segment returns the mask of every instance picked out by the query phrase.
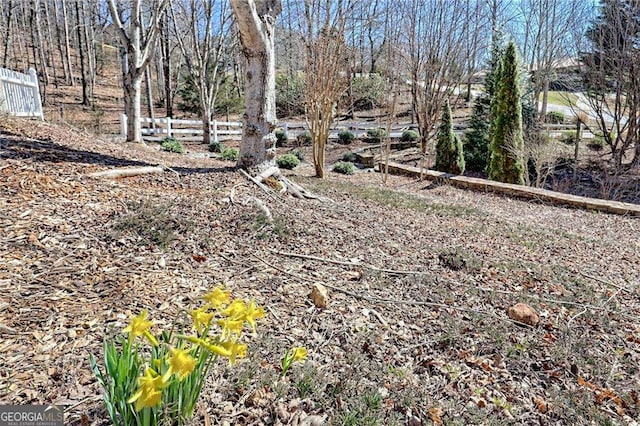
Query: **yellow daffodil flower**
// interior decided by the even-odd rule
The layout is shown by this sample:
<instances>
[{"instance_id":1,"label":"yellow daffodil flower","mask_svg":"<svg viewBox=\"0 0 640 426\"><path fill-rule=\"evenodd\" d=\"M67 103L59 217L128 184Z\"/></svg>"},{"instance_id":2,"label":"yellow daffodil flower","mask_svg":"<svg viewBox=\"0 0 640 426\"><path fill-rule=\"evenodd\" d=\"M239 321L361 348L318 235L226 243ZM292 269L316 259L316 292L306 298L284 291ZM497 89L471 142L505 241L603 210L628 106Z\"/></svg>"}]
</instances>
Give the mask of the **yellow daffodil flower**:
<instances>
[{"instance_id":1,"label":"yellow daffodil flower","mask_svg":"<svg viewBox=\"0 0 640 426\"><path fill-rule=\"evenodd\" d=\"M304 347L297 347L292 349L292 360L295 362L303 362L307 357L308 353L306 348Z\"/></svg>"},{"instance_id":2,"label":"yellow daffodil flower","mask_svg":"<svg viewBox=\"0 0 640 426\"><path fill-rule=\"evenodd\" d=\"M217 287L203 297L204 300L208 302L211 306L215 308L219 308L229 303L230 297L230 292L224 290L220 287Z\"/></svg>"},{"instance_id":3,"label":"yellow daffodil flower","mask_svg":"<svg viewBox=\"0 0 640 426\"><path fill-rule=\"evenodd\" d=\"M147 368L145 372L144 376L138 378L138 388L134 395L126 402L131 403L135 403L135 410L139 411L146 407L152 408L159 404L162 398L162 390L166 385L168 379L168 375L161 376L151 368Z\"/></svg>"},{"instance_id":4,"label":"yellow daffodil flower","mask_svg":"<svg viewBox=\"0 0 640 426\"><path fill-rule=\"evenodd\" d=\"M190 374L192 373L196 366L196 360L186 350L180 349L170 348L171 356L169 362L170 367L169 371L173 374L178 375L178 380L182 380Z\"/></svg>"},{"instance_id":5,"label":"yellow daffodil flower","mask_svg":"<svg viewBox=\"0 0 640 426\"><path fill-rule=\"evenodd\" d=\"M145 336L150 342L153 346L157 346L158 342L156 338L149 332L149 328L154 324L151 321L147 320L147 310L142 310L138 316L132 318L131 323L122 331L129 333L130 340L133 340L134 337Z\"/></svg>"},{"instance_id":6,"label":"yellow daffodil flower","mask_svg":"<svg viewBox=\"0 0 640 426\"><path fill-rule=\"evenodd\" d=\"M195 309L190 312L190 315L193 321L195 329L200 333L204 331L209 325L213 317L213 313L209 313L202 309Z\"/></svg>"},{"instance_id":7,"label":"yellow daffodil flower","mask_svg":"<svg viewBox=\"0 0 640 426\"><path fill-rule=\"evenodd\" d=\"M195 344L204 348L210 343L205 340L205 339L198 338L197 336L185 336L181 335L177 338L183 339Z\"/></svg>"},{"instance_id":8,"label":"yellow daffodil flower","mask_svg":"<svg viewBox=\"0 0 640 426\"><path fill-rule=\"evenodd\" d=\"M257 306L255 302L252 301L246 309L244 314L244 318L251 327L254 332L256 331L256 320L259 319L264 318L265 315L264 310L261 306Z\"/></svg>"},{"instance_id":9,"label":"yellow daffodil flower","mask_svg":"<svg viewBox=\"0 0 640 426\"><path fill-rule=\"evenodd\" d=\"M291 366L295 362L303 362L307 357L308 353L306 348L302 347L296 347L287 351L282 359L281 363L282 371L282 378L286 375Z\"/></svg>"},{"instance_id":10,"label":"yellow daffodil flower","mask_svg":"<svg viewBox=\"0 0 640 426\"><path fill-rule=\"evenodd\" d=\"M247 345L231 341L223 342L219 344L213 344L209 346L211 352L229 359L230 364L234 364L238 358L242 358L246 357Z\"/></svg>"},{"instance_id":11,"label":"yellow daffodil flower","mask_svg":"<svg viewBox=\"0 0 640 426\"><path fill-rule=\"evenodd\" d=\"M222 332L223 337L227 337L233 334L237 335L241 334L244 323L244 320L226 319L216 321L223 330L223 334Z\"/></svg>"},{"instance_id":12,"label":"yellow daffodil flower","mask_svg":"<svg viewBox=\"0 0 640 426\"><path fill-rule=\"evenodd\" d=\"M221 314L231 319L238 320L243 318L247 309L247 305L243 300L239 299L235 299L228 307L221 311Z\"/></svg>"}]
</instances>

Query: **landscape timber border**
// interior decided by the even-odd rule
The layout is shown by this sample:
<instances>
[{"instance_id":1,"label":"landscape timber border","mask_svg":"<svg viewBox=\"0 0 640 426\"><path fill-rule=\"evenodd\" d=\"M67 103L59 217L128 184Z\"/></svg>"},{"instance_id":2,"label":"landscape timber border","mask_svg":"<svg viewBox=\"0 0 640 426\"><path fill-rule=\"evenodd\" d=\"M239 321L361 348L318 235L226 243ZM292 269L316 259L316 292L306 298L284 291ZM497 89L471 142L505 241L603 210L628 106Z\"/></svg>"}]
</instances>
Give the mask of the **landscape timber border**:
<instances>
[{"instance_id":1,"label":"landscape timber border","mask_svg":"<svg viewBox=\"0 0 640 426\"><path fill-rule=\"evenodd\" d=\"M456 187L485 192L492 192L520 198L549 202L556 205L561 205L602 212L640 217L640 205L615 201L578 196L558 192L539 188L503 183L484 179L455 175L406 165L394 162L388 162L388 174L402 175L414 177L423 177L437 182L449 184ZM378 170L382 171L385 166L385 162L377 161Z\"/></svg>"}]
</instances>

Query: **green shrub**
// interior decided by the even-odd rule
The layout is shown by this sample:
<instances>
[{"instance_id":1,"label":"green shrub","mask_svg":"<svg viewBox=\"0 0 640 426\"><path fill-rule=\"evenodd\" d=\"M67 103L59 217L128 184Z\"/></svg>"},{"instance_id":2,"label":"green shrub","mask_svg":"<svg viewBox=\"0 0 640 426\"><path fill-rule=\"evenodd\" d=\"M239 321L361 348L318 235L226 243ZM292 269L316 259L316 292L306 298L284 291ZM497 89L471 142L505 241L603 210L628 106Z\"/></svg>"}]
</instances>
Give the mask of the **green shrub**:
<instances>
[{"instance_id":1,"label":"green shrub","mask_svg":"<svg viewBox=\"0 0 640 426\"><path fill-rule=\"evenodd\" d=\"M208 150L211 152L217 153L221 153L224 149L224 145L219 141L214 141L209 144Z\"/></svg>"},{"instance_id":2,"label":"green shrub","mask_svg":"<svg viewBox=\"0 0 640 426\"><path fill-rule=\"evenodd\" d=\"M590 141L587 145L588 148L594 151L600 151L604 149L605 143L604 137L600 136L596 136L595 138Z\"/></svg>"},{"instance_id":3,"label":"green shrub","mask_svg":"<svg viewBox=\"0 0 640 426\"><path fill-rule=\"evenodd\" d=\"M413 130L405 130L402 134L400 140L404 142L410 142L417 141L419 137L419 133Z\"/></svg>"},{"instance_id":4,"label":"green shrub","mask_svg":"<svg viewBox=\"0 0 640 426\"><path fill-rule=\"evenodd\" d=\"M297 143L298 146L311 145L312 143L312 137L310 133L309 132L305 132L299 135L298 135L296 139Z\"/></svg>"},{"instance_id":5,"label":"green shrub","mask_svg":"<svg viewBox=\"0 0 640 426\"><path fill-rule=\"evenodd\" d=\"M239 157L239 150L235 148L224 148L221 154L221 158L224 160L229 161L237 161Z\"/></svg>"},{"instance_id":6,"label":"green shrub","mask_svg":"<svg viewBox=\"0 0 640 426\"><path fill-rule=\"evenodd\" d=\"M215 113L220 114L240 114L244 109L244 101L238 92L237 87L232 76L226 74L222 79L216 100L214 106Z\"/></svg>"},{"instance_id":7,"label":"green shrub","mask_svg":"<svg viewBox=\"0 0 640 426\"><path fill-rule=\"evenodd\" d=\"M372 143L381 143L383 139L387 137L387 131L381 128L375 128L373 129L369 129L367 132L367 140Z\"/></svg>"},{"instance_id":8,"label":"green shrub","mask_svg":"<svg viewBox=\"0 0 640 426\"><path fill-rule=\"evenodd\" d=\"M355 153L351 152L347 152L342 155L342 161L345 162L349 162L354 163L357 159L357 157Z\"/></svg>"},{"instance_id":9,"label":"green shrub","mask_svg":"<svg viewBox=\"0 0 640 426\"><path fill-rule=\"evenodd\" d=\"M353 78L351 87L353 99L353 106L355 111L369 110L384 105L385 85L383 78L378 74L372 74L367 76L362 76Z\"/></svg>"},{"instance_id":10,"label":"green shrub","mask_svg":"<svg viewBox=\"0 0 640 426\"><path fill-rule=\"evenodd\" d=\"M355 135L351 132L347 130L343 130L338 133L338 141L340 144L344 144L346 145L352 143L355 137Z\"/></svg>"},{"instance_id":11,"label":"green shrub","mask_svg":"<svg viewBox=\"0 0 640 426\"><path fill-rule=\"evenodd\" d=\"M576 141L576 136L575 131L569 131L567 132L563 132L559 138L562 143L569 145L574 145Z\"/></svg>"},{"instance_id":12,"label":"green shrub","mask_svg":"<svg viewBox=\"0 0 640 426\"><path fill-rule=\"evenodd\" d=\"M276 76L276 112L278 117L285 117L304 114L304 84L303 79L295 75L289 75L281 74Z\"/></svg>"},{"instance_id":13,"label":"green shrub","mask_svg":"<svg viewBox=\"0 0 640 426\"><path fill-rule=\"evenodd\" d=\"M437 133L436 154L436 159L435 170L448 173L457 174L462 174L465 169L465 163L462 143L459 137L454 133L453 128L452 115L448 100L445 100L445 104L443 108L443 112L440 126Z\"/></svg>"},{"instance_id":14,"label":"green shrub","mask_svg":"<svg viewBox=\"0 0 640 426\"><path fill-rule=\"evenodd\" d=\"M284 130L280 130L280 129L275 131L276 141L276 147L281 147L286 146L288 138L287 134Z\"/></svg>"},{"instance_id":15,"label":"green shrub","mask_svg":"<svg viewBox=\"0 0 640 426\"><path fill-rule=\"evenodd\" d=\"M295 155L300 161L301 162L305 161L305 154L303 150L297 148L292 151L291 154Z\"/></svg>"},{"instance_id":16,"label":"green shrub","mask_svg":"<svg viewBox=\"0 0 640 426\"><path fill-rule=\"evenodd\" d=\"M277 166L284 169L292 170L300 164L300 161L296 155L292 154L286 154L276 159Z\"/></svg>"},{"instance_id":17,"label":"green shrub","mask_svg":"<svg viewBox=\"0 0 640 426\"><path fill-rule=\"evenodd\" d=\"M565 117L563 113L555 111L551 111L546 114L546 119L547 123L556 124L560 124L564 123Z\"/></svg>"},{"instance_id":18,"label":"green shrub","mask_svg":"<svg viewBox=\"0 0 640 426\"><path fill-rule=\"evenodd\" d=\"M164 139L161 146L164 151L182 154L184 152L184 148L182 144L174 138L173 137L169 137Z\"/></svg>"},{"instance_id":19,"label":"green shrub","mask_svg":"<svg viewBox=\"0 0 640 426\"><path fill-rule=\"evenodd\" d=\"M213 108L215 112L219 114L240 113L243 109L243 99L239 95L232 78L226 76L221 79L218 94ZM181 81L178 91L178 97L177 108L181 111L190 112L201 116L203 112L201 107L200 96L196 81L197 77L193 74L187 74ZM208 71L207 79L214 79L212 73L213 69Z\"/></svg>"},{"instance_id":20,"label":"green shrub","mask_svg":"<svg viewBox=\"0 0 640 426\"><path fill-rule=\"evenodd\" d=\"M355 171L354 163L350 162L340 161L334 165L333 170L335 172L348 175L352 175Z\"/></svg>"}]
</instances>

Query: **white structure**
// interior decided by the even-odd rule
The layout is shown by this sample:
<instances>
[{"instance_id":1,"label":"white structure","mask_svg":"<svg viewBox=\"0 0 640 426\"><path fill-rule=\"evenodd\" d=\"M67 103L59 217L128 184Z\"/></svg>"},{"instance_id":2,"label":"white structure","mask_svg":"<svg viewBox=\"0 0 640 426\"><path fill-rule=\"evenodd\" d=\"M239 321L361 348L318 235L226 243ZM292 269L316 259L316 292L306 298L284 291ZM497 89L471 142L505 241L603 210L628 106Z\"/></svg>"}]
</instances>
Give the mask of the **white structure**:
<instances>
[{"instance_id":1,"label":"white structure","mask_svg":"<svg viewBox=\"0 0 640 426\"><path fill-rule=\"evenodd\" d=\"M168 137L172 137L181 141L203 141L203 132L202 121L196 120L187 120L167 118L140 118L142 138L149 141L160 141ZM211 120L211 129L212 141L219 141L221 137L225 139L240 138L242 134L242 122L226 122ZM127 123L127 116L122 113L120 122L121 126L121 135L126 137Z\"/></svg>"},{"instance_id":2,"label":"white structure","mask_svg":"<svg viewBox=\"0 0 640 426\"><path fill-rule=\"evenodd\" d=\"M44 121L44 117L39 89L38 78L35 70L31 67L28 74L19 73L8 69L0 68L0 111L5 111L14 116L21 117L38 117Z\"/></svg>"}]
</instances>

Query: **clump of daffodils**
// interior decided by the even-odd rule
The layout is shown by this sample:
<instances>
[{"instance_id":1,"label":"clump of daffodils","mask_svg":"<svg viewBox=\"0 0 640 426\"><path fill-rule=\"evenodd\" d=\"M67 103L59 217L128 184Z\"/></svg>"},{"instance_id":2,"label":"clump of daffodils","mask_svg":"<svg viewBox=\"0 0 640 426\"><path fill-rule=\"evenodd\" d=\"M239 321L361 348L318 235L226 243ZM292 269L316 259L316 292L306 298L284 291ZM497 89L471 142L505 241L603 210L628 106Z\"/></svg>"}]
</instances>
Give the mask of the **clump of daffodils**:
<instances>
[{"instance_id":1,"label":"clump of daffodils","mask_svg":"<svg viewBox=\"0 0 640 426\"><path fill-rule=\"evenodd\" d=\"M247 346L242 340L244 329L256 332L256 321L264 317L264 310L254 302L231 298L230 292L221 287L217 287L203 297L204 304L188 313L191 320L191 330L183 329L176 333L174 329L154 334L152 330L154 323L148 319L148 313L144 310L137 316L132 318L120 340L121 351L116 346L115 339L106 340L104 345L106 374L102 374L93 356L91 360L92 367L105 391L105 405L114 424L141 425L155 425L167 421L171 424L182 424L191 417L211 366L220 357L227 359L231 364L246 356Z\"/></svg>"}]
</instances>

